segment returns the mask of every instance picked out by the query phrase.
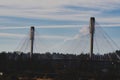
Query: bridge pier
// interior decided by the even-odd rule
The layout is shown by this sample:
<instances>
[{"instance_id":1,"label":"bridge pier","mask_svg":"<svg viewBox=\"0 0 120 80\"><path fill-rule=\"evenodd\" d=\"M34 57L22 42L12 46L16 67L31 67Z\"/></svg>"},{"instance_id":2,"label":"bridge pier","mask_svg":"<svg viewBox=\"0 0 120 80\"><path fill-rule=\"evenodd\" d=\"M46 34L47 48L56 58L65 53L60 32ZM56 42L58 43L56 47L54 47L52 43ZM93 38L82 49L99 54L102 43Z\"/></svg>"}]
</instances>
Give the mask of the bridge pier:
<instances>
[{"instance_id":1,"label":"bridge pier","mask_svg":"<svg viewBox=\"0 0 120 80\"><path fill-rule=\"evenodd\" d=\"M34 34L35 30L34 26L31 26L30 31L30 35L31 45L30 58L32 58L33 54L34 42Z\"/></svg>"},{"instance_id":2,"label":"bridge pier","mask_svg":"<svg viewBox=\"0 0 120 80\"><path fill-rule=\"evenodd\" d=\"M90 19L90 56L89 54L90 58L93 56L93 50L94 42L94 38L95 26L95 19L96 18L92 17Z\"/></svg>"}]
</instances>

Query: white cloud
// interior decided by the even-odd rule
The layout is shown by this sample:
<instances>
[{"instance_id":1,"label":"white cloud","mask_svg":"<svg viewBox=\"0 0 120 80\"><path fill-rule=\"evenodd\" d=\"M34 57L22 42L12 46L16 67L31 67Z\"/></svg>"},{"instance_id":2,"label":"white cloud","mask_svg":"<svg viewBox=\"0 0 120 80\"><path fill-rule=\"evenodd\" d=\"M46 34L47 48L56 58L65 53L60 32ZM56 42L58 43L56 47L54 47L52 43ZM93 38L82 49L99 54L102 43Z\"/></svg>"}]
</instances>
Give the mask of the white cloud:
<instances>
[{"instance_id":1,"label":"white cloud","mask_svg":"<svg viewBox=\"0 0 120 80\"><path fill-rule=\"evenodd\" d=\"M40 36L36 36L36 39L38 37L42 39L62 39L63 40L68 38L70 37L64 36L52 35L38 35ZM13 38L22 38L26 36L25 34L21 34L9 33L0 33L0 37Z\"/></svg>"},{"instance_id":2,"label":"white cloud","mask_svg":"<svg viewBox=\"0 0 120 80\"><path fill-rule=\"evenodd\" d=\"M85 28L90 25L47 25L47 26L34 26L35 28L43 28L43 29L49 29L50 28L50 29L53 28L54 29L54 28L82 28L80 31L80 32L84 33L85 32L89 31ZM16 27L6 27L6 26L0 26L0 30L10 30L10 29L30 29L30 26L19 26L17 27L17 26ZM117 27L120 26L120 24L116 22L116 23L113 22L113 23L110 24L99 24L98 26L101 26L101 27ZM98 19L98 21L97 22L100 22L101 21L101 23L103 23L104 21L106 21L106 23L107 23L112 20L109 18L109 19L107 19L108 21L105 20L104 19L102 20L102 18L101 19ZM119 19L115 19L116 18L112 19L113 21L116 21L116 20L120 21ZM86 26L86 27L85 26ZM83 27L83 28L82 27ZM85 33L86 34L86 33Z\"/></svg>"},{"instance_id":3,"label":"white cloud","mask_svg":"<svg viewBox=\"0 0 120 80\"><path fill-rule=\"evenodd\" d=\"M18 34L6 33L0 33L0 37L22 37L26 35Z\"/></svg>"},{"instance_id":4,"label":"white cloud","mask_svg":"<svg viewBox=\"0 0 120 80\"><path fill-rule=\"evenodd\" d=\"M80 33L82 33L82 35L88 35L89 33L89 27L87 26L88 27L83 27L80 29Z\"/></svg>"},{"instance_id":5,"label":"white cloud","mask_svg":"<svg viewBox=\"0 0 120 80\"><path fill-rule=\"evenodd\" d=\"M102 23L109 23L109 25L119 25L120 24L119 20L120 22L120 16L115 17L111 16L109 17L97 17L96 20L97 22Z\"/></svg>"},{"instance_id":6,"label":"white cloud","mask_svg":"<svg viewBox=\"0 0 120 80\"><path fill-rule=\"evenodd\" d=\"M62 36L54 35L43 35L41 36L40 37L40 38L47 39L61 39L63 40L69 37L66 36Z\"/></svg>"},{"instance_id":7,"label":"white cloud","mask_svg":"<svg viewBox=\"0 0 120 80\"><path fill-rule=\"evenodd\" d=\"M1 13L0 14L2 16L12 16L21 17L38 18L45 18L49 19L64 20L75 20L82 21L80 20L85 21L83 20L87 21L90 16L96 16L94 15L104 14L102 13L101 12L101 11L108 10L113 10L119 8L120 1L118 0L103 0L105 1L99 0L92 1L90 0L63 0L65 1L57 0L25 0L19 1L21 0L9 0L11 1L5 0L0 0L0 6L1 4L0 9ZM94 8L92 9L97 9L95 10L86 11L84 10L72 10L64 8L64 6L70 6L87 7L89 9ZM57 12L60 13L58 12L63 12L63 14L57 14ZM69 14L69 13L73 12L75 13L73 14ZM68 14L65 13L67 12Z\"/></svg>"},{"instance_id":8,"label":"white cloud","mask_svg":"<svg viewBox=\"0 0 120 80\"><path fill-rule=\"evenodd\" d=\"M51 25L49 26L33 26L36 28L77 28L82 27L87 25ZM28 26L22 26L16 27L18 26L14 27L10 27L0 26L0 30L5 30L9 29L7 30L12 29L30 29L30 27Z\"/></svg>"},{"instance_id":9,"label":"white cloud","mask_svg":"<svg viewBox=\"0 0 120 80\"><path fill-rule=\"evenodd\" d=\"M88 0L63 0L65 1L57 0L33 0L35 1L31 0L21 0L23 1L17 0L9 0L11 1L6 0L2 1L4 0L0 0L1 4L0 2L1 5L6 5L4 4L8 5L13 6L11 5L17 6L21 8L37 8L35 7L47 9L55 8L65 5L78 5L76 6L80 5L78 6L83 6L95 8L95 7L102 8L110 8L110 10L113 6L113 8L117 6L119 6L114 4L119 4L120 2L119 0L113 0L115 1L111 0L103 0L105 1L99 0L92 1Z\"/></svg>"},{"instance_id":10,"label":"white cloud","mask_svg":"<svg viewBox=\"0 0 120 80\"><path fill-rule=\"evenodd\" d=\"M15 29L19 29L28 28L30 27L22 27L24 26L18 27L5 27L1 26L0 29L1 30L6 30Z\"/></svg>"},{"instance_id":11,"label":"white cloud","mask_svg":"<svg viewBox=\"0 0 120 80\"><path fill-rule=\"evenodd\" d=\"M82 37L89 35L89 27L85 26L81 28L78 34L75 35L75 36L64 39L64 42L70 41L73 40L71 41L82 39Z\"/></svg>"}]
</instances>

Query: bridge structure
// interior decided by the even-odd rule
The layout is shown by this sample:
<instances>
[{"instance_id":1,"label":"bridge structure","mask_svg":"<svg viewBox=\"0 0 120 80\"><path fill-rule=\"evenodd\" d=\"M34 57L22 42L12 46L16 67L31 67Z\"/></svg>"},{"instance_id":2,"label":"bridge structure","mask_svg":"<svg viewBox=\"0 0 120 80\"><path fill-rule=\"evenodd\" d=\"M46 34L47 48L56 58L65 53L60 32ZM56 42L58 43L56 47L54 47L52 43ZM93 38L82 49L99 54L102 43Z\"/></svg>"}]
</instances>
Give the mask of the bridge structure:
<instances>
[{"instance_id":1,"label":"bridge structure","mask_svg":"<svg viewBox=\"0 0 120 80\"><path fill-rule=\"evenodd\" d=\"M99 24L95 22L95 18L93 17L90 18L90 23L88 28L89 34L86 35L81 38L85 38L89 43L89 46L87 42L88 47L88 51L87 55L83 55L77 57L80 59L68 59L70 58L59 59L36 59L33 58L35 53L34 54L35 47L36 49L36 44L38 45L42 45L38 42L36 43L36 36L39 42L39 36L36 35L36 31L34 26L31 26L29 36L27 36L27 37L20 48L19 51L23 52L27 50L28 50L29 54L30 60L24 59L23 57L25 56L19 56L20 58L10 59L12 60L6 59L10 61L6 61L5 65L9 65L6 67L10 66L11 70L7 69L9 70L6 72L10 73L17 72L15 73L21 76L21 73L29 77L29 74L30 75L35 76L29 78L33 78L33 80L35 80L34 77L36 77L36 74L39 78L40 76L40 80L47 80L45 79L41 79L41 75L43 78L43 75L51 75L53 76L55 80L119 80L120 78L120 68L119 70L120 64L120 54L115 53L115 55L109 54L107 54L107 56L109 60L106 59L106 55L95 55L94 49L98 47L95 47L96 41L96 33L100 34L99 35L100 38L101 36L101 34L103 34L102 36L105 38L106 38L105 34L107 35L109 39L103 39L104 41L108 42L108 43L112 50L113 49L111 41L112 42L114 43L114 46L118 47L114 42L105 32L103 33L101 32L103 32L102 28L100 27L96 27L96 24ZM75 43L75 42L71 45L65 50L74 49L73 52L78 48L81 48L74 45L75 44L80 45L79 43L84 43L80 41L82 40L75 41L78 43ZM112 58L112 56L118 59L115 60L111 60ZM96 60L92 59L95 57L99 57L99 59L98 60L94 59ZM23 75L22 79L18 79L21 80L25 80ZM5 67L3 65L3 69L6 71ZM13 64L12 66L8 64ZM101 39L99 38L98 38L99 41ZM83 48L84 45L81 45ZM102 42L100 44L104 42L102 40ZM84 40L83 40L81 41L86 41ZM86 49L85 46L84 49ZM78 49L79 51L81 50L79 49ZM28 79L26 80L31 80L29 79ZM25 64L23 65L20 64ZM98 30L96 29L98 28ZM41 50L40 48L39 50ZM79 58L83 58L81 59ZM17 69L16 67L17 65ZM28 75L26 75L27 73ZM99 52L99 49L98 50ZM87 59L86 57L87 56ZM21 62L20 60L21 59Z\"/></svg>"},{"instance_id":2,"label":"bridge structure","mask_svg":"<svg viewBox=\"0 0 120 80\"><path fill-rule=\"evenodd\" d=\"M90 20L89 28L88 26L87 29L89 32L89 34L88 34L84 36L83 35L83 40L84 38L85 37L88 42L87 43L85 42L85 40L81 41L82 40L76 41L77 42L74 44L74 43L75 41L68 46L70 47L66 47L65 51L66 50L67 51L68 49L68 52L70 48L71 50L74 49L73 51L73 55L75 51L76 50L80 51L81 48L83 48L88 50L87 54L89 54L89 58L92 58L93 57L95 52L94 53L95 47L98 51L99 53L100 49L98 49L103 47L101 45L103 41L106 42L107 46L105 47L110 47L111 50L113 50L116 46L118 50L119 48L115 42L114 43L114 39L113 41L109 36L102 28L97 22L96 24L95 17L91 17ZM25 52L23 51L27 51L31 54L29 55L30 57L31 58L35 50L35 49L41 51L41 48L37 49L37 46L35 45L41 45L41 43L39 38L39 34L37 35L35 35L39 32L36 33L37 29L36 31L34 26L31 26L30 29L29 38L27 35L27 37L23 43L22 43L21 47L20 47L15 51ZM59 50L58 53L64 45L64 42L61 46L60 44L58 48ZM80 47L76 47L79 45L83 43L86 43L86 44L81 45ZM120 59L119 55L116 54L117 58ZM89 46L88 48L84 47L84 46L88 45L86 46L90 45ZM81 50L81 54L83 52L85 52ZM110 57L112 55L108 55L110 59ZM39 40L36 40L36 36L37 38ZM102 37L102 39L98 38L101 37ZM100 46L97 45L100 44ZM98 36L97 38L95 37ZM39 53L41 52L36 52ZM76 46L75 44L77 44ZM80 49L78 49L79 48L80 48Z\"/></svg>"}]
</instances>

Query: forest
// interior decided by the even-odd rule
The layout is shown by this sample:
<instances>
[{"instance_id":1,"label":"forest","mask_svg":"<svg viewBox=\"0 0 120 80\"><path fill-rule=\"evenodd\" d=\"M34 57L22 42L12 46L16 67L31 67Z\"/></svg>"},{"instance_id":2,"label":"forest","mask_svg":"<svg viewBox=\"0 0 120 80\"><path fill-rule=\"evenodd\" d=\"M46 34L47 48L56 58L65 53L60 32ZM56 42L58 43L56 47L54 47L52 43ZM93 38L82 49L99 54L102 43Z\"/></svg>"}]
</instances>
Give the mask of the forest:
<instances>
[{"instance_id":1,"label":"forest","mask_svg":"<svg viewBox=\"0 0 120 80\"><path fill-rule=\"evenodd\" d=\"M44 53L34 53L31 58L30 55L29 57L30 53L25 53L17 51L13 52L1 52L0 55L0 78L4 80L21 80L18 78L22 77L26 77L33 78L37 77L41 78L46 77L51 78L55 80L92 80L90 79L97 80L114 80L112 79L116 80L120 79L120 57L119 59L120 54L120 50L118 50L116 51L111 53L105 54L95 54L90 58L88 53L82 53L78 55L74 54L53 53L48 52Z\"/></svg>"}]
</instances>

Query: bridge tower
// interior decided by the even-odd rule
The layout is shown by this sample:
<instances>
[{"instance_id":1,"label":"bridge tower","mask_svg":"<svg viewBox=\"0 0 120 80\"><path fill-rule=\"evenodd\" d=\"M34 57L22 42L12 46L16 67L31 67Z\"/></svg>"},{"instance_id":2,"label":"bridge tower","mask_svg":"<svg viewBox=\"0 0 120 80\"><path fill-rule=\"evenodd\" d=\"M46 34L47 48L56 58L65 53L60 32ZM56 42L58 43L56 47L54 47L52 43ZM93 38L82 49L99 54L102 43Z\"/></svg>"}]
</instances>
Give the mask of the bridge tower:
<instances>
[{"instance_id":1,"label":"bridge tower","mask_svg":"<svg viewBox=\"0 0 120 80\"><path fill-rule=\"evenodd\" d=\"M95 19L96 18L92 17L90 19L90 27L89 25L90 31L90 55L89 53L90 59L92 57L93 53L94 40L95 27Z\"/></svg>"},{"instance_id":2,"label":"bridge tower","mask_svg":"<svg viewBox=\"0 0 120 80\"><path fill-rule=\"evenodd\" d=\"M31 49L30 54L30 58L32 58L33 54L34 42L34 36L35 32L34 34L35 30L34 26L31 26L30 31L30 37L31 47L30 45Z\"/></svg>"}]
</instances>

